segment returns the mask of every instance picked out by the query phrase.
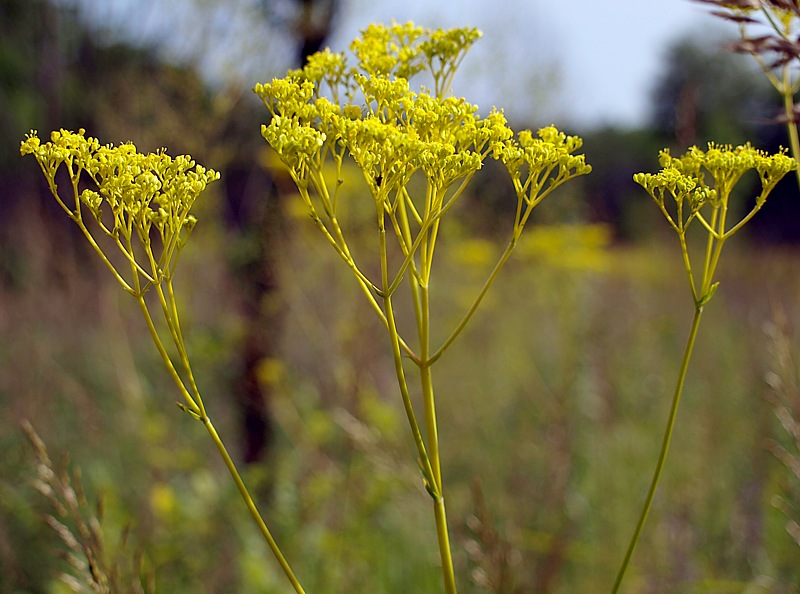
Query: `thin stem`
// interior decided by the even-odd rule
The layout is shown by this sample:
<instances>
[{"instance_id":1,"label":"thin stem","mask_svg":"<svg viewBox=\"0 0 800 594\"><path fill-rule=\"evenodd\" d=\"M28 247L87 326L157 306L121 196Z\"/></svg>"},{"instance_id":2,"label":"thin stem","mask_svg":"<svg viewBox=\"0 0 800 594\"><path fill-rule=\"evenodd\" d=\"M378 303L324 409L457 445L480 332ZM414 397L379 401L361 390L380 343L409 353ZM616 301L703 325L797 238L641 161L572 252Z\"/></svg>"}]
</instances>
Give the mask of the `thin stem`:
<instances>
[{"instance_id":1,"label":"thin stem","mask_svg":"<svg viewBox=\"0 0 800 594\"><path fill-rule=\"evenodd\" d=\"M704 281L702 289L702 295L698 296L702 299L706 297L712 286L715 271L719 261L724 243L724 239L720 239L715 244L708 275Z\"/></svg>"},{"instance_id":2,"label":"thin stem","mask_svg":"<svg viewBox=\"0 0 800 594\"><path fill-rule=\"evenodd\" d=\"M187 404L190 411L196 415L203 416L205 412L200 403L199 404L189 392L180 376L177 372L159 336L143 296L138 294L136 299L144 318L152 339L169 373Z\"/></svg>"},{"instance_id":3,"label":"thin stem","mask_svg":"<svg viewBox=\"0 0 800 594\"><path fill-rule=\"evenodd\" d=\"M403 366L401 347L401 339L397 329L391 296L385 293L388 282L388 264L385 227L383 220L383 211L377 213L378 218L381 272L384 294L383 298L386 324L390 339L396 375L406 414L419 457L425 479L432 488L436 488L435 480L430 461L413 408Z\"/></svg>"},{"instance_id":4,"label":"thin stem","mask_svg":"<svg viewBox=\"0 0 800 594\"><path fill-rule=\"evenodd\" d=\"M177 350L180 361L189 383L188 389L190 390L193 396L193 400L197 403L201 417L205 416L205 409L197 387L185 349L184 341L181 335L175 306L174 295L172 292L171 279L166 279L166 283L168 287L169 295L169 300L163 289L161 283L156 285L156 291L165 321L167 325L173 343ZM149 253L152 261L152 255L149 249Z\"/></svg>"},{"instance_id":5,"label":"thin stem","mask_svg":"<svg viewBox=\"0 0 800 594\"><path fill-rule=\"evenodd\" d=\"M428 361L430 329L429 290L427 286L419 285L420 299L420 312L421 316L419 328L420 342L420 359L423 363L420 367L420 375L428 441L428 448L434 475L436 492L441 496L442 490L442 481L437 422L435 407L435 401L431 371L431 365Z\"/></svg>"},{"instance_id":6,"label":"thin stem","mask_svg":"<svg viewBox=\"0 0 800 594\"><path fill-rule=\"evenodd\" d=\"M457 589L454 571L451 547L450 547L441 467L435 402L430 364L423 364L420 369L420 374L423 396L431 464L435 483L432 493L434 497L434 507L435 521L445 589L446 594L457 594ZM423 347L421 354L423 361L427 354L427 347ZM427 289L423 289L423 301L427 302ZM427 309L424 309L425 317L427 317Z\"/></svg>"},{"instance_id":7,"label":"thin stem","mask_svg":"<svg viewBox=\"0 0 800 594\"><path fill-rule=\"evenodd\" d=\"M133 251L132 243L128 249L123 244L119 237L119 234L109 230L101 223L98 224L106 235L112 238L115 244L124 257L129 261L133 268L146 279L150 283L154 283L158 280L145 271L136 261Z\"/></svg>"},{"instance_id":8,"label":"thin stem","mask_svg":"<svg viewBox=\"0 0 800 594\"><path fill-rule=\"evenodd\" d=\"M443 494L433 500L439 548L443 566L442 567L443 576L446 594L457 594L457 590L450 546L444 500Z\"/></svg>"},{"instance_id":9,"label":"thin stem","mask_svg":"<svg viewBox=\"0 0 800 594\"><path fill-rule=\"evenodd\" d=\"M414 261L415 254L423 237L421 229L415 239L407 255L403 265L410 267L410 273L408 277L410 295L413 307L417 327L420 328L422 324L422 311L419 282L420 274ZM413 211L413 203L404 188L403 195L399 197L398 209L399 219L395 215L391 216L393 224L398 226L403 237L403 243L407 244L410 243L411 233L410 224L406 208L407 203ZM398 275L392 283L392 288L403 278L398 271ZM421 362L419 358L414 361L420 366ZM390 287L390 291L395 290Z\"/></svg>"},{"instance_id":10,"label":"thin stem","mask_svg":"<svg viewBox=\"0 0 800 594\"><path fill-rule=\"evenodd\" d=\"M420 279L412 278L420 346L420 378L428 441L428 450L432 468L434 483L433 488L435 521L445 589L446 594L456 594L457 589L448 532L439 446L438 426L430 358L430 277L432 269L434 250L440 221L441 205L444 195L444 190L429 185L428 198L425 215L425 221L433 220L430 231L426 229L419 234L425 236L420 255Z\"/></svg>"},{"instance_id":11,"label":"thin stem","mask_svg":"<svg viewBox=\"0 0 800 594\"><path fill-rule=\"evenodd\" d=\"M167 291L165 296L158 285L158 289L159 297L167 299L166 303L162 302L164 309L165 318L172 332L172 336L188 380L189 386L201 408L205 409L194 376L186 350L185 344L180 326L178 311L171 276L165 280Z\"/></svg>"},{"instance_id":12,"label":"thin stem","mask_svg":"<svg viewBox=\"0 0 800 594\"><path fill-rule=\"evenodd\" d=\"M692 352L698 331L703 310L703 306L696 306L695 312L681 365L668 419L657 463L640 516L623 561L618 573L611 594L615 594L618 592L645 523L666 461L676 420L678 408Z\"/></svg>"},{"instance_id":13,"label":"thin stem","mask_svg":"<svg viewBox=\"0 0 800 594\"><path fill-rule=\"evenodd\" d=\"M686 270L694 301L697 302L700 296L698 295L692 271L687 242L686 241L685 232L679 233L679 238L684 264L685 269Z\"/></svg>"},{"instance_id":14,"label":"thin stem","mask_svg":"<svg viewBox=\"0 0 800 594\"><path fill-rule=\"evenodd\" d=\"M385 310L397 378L407 416L420 459L428 490L434 501L435 522L445 590L446 594L457 594L457 590L449 538L443 492L433 385L428 358L430 340L429 297L427 279L430 269L430 261L425 260L426 253L429 258L433 253L426 250L426 242L422 244L421 275L426 275L426 284L420 283L417 275L411 275L411 289L416 312L420 344L419 362L428 444L426 449L412 406L402 362L399 337L392 304L392 296L389 290L388 262L384 213L379 207L377 214L379 231L381 270ZM402 209L401 214L401 231L408 232L408 221Z\"/></svg>"},{"instance_id":15,"label":"thin stem","mask_svg":"<svg viewBox=\"0 0 800 594\"><path fill-rule=\"evenodd\" d=\"M783 70L783 78L782 93L784 101L784 109L787 120L787 128L792 156L796 159L800 158L800 136L798 133L796 120L795 122L793 89L791 83L791 75L788 63ZM800 186L800 168L794 170Z\"/></svg>"},{"instance_id":16,"label":"thin stem","mask_svg":"<svg viewBox=\"0 0 800 594\"><path fill-rule=\"evenodd\" d=\"M720 226L719 207L715 207L712 212L712 215L710 225L714 233L709 233L706 244L705 255L703 269L703 282L701 288L701 292L705 291L713 276L712 261L713 250L716 238L717 232Z\"/></svg>"},{"instance_id":17,"label":"thin stem","mask_svg":"<svg viewBox=\"0 0 800 594\"><path fill-rule=\"evenodd\" d=\"M519 236L515 233L508 245L481 289L468 310L464 316L448 337L435 353L431 355L427 362L432 364L441 357L445 351L455 340L462 331L472 317L493 283L498 276L500 271L508 260L516 245Z\"/></svg>"},{"instance_id":18,"label":"thin stem","mask_svg":"<svg viewBox=\"0 0 800 594\"><path fill-rule=\"evenodd\" d=\"M445 189L435 188L433 194L433 210L425 217L432 220L430 227L430 235L428 239L429 249L425 251L426 257L421 267L424 278L424 283L426 287L429 285L432 268L435 247L441 221L442 208L441 207L444 196Z\"/></svg>"},{"instance_id":19,"label":"thin stem","mask_svg":"<svg viewBox=\"0 0 800 594\"><path fill-rule=\"evenodd\" d=\"M386 297L384 300L394 362L396 375L404 407L415 444L417 449L424 477L430 489L437 489L436 482L430 459L414 412L402 363L402 356L399 338L397 331L391 297Z\"/></svg>"},{"instance_id":20,"label":"thin stem","mask_svg":"<svg viewBox=\"0 0 800 594\"><path fill-rule=\"evenodd\" d=\"M79 227L83 234L89 242L92 248L99 256L103 262L109 269L117 280L127 292L133 293L133 289L130 285L121 275L116 268L106 256L83 221L76 179L72 183L73 194L76 204L76 211L71 211L59 197L57 186L52 179L48 176L48 184L51 193L68 215ZM43 172L45 169L41 165Z\"/></svg>"},{"instance_id":21,"label":"thin stem","mask_svg":"<svg viewBox=\"0 0 800 594\"><path fill-rule=\"evenodd\" d=\"M757 202L753 209L735 225L728 230L724 232L722 239L727 239L735 233L745 225L761 208L764 203L763 199L761 202ZM762 197L765 197L766 193L765 191L762 195Z\"/></svg>"},{"instance_id":22,"label":"thin stem","mask_svg":"<svg viewBox=\"0 0 800 594\"><path fill-rule=\"evenodd\" d=\"M235 465L211 421L206 415L202 421L221 455L252 517L272 552L297 594L305 594L304 590L267 527Z\"/></svg>"},{"instance_id":23,"label":"thin stem","mask_svg":"<svg viewBox=\"0 0 800 594\"><path fill-rule=\"evenodd\" d=\"M110 271L126 292L133 294L134 290L126 280L122 276L108 258L97 243L94 237L82 221L76 221L81 231L89 242L93 250L98 254L102 261Z\"/></svg>"},{"instance_id":24,"label":"thin stem","mask_svg":"<svg viewBox=\"0 0 800 594\"><path fill-rule=\"evenodd\" d=\"M171 361L158 334L143 297L139 294L137 301L143 314L152 338L168 371L181 392L188 406L186 410L203 423L210 435L233 479L251 515L276 559L294 588L297 594L305 594L303 589L266 525L224 444L207 414L198 393L195 398L189 393ZM189 367L188 360L184 360L184 364Z\"/></svg>"}]
</instances>

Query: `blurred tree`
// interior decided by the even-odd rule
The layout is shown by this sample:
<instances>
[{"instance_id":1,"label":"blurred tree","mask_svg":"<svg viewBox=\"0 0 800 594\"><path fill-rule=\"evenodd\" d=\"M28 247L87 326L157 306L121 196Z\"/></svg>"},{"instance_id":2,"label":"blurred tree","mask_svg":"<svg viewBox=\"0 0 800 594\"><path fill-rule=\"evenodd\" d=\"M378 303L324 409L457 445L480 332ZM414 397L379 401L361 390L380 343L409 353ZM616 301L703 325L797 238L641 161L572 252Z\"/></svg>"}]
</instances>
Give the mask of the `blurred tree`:
<instances>
[{"instance_id":1,"label":"blurred tree","mask_svg":"<svg viewBox=\"0 0 800 594\"><path fill-rule=\"evenodd\" d=\"M606 222L613 227L619 240L642 240L636 230L652 227L641 224L642 218L652 216L652 211L631 182L634 172L656 169L658 151L666 146L680 154L692 145L704 146L709 141L734 144L750 143L773 152L787 143L784 128L773 120L782 108L772 89L746 57L733 55L723 50L723 42L694 37L686 37L678 40L666 50L660 76L653 81L650 126L639 130L601 129L584 135L587 162L593 163L593 172L585 181L590 220ZM763 241L790 241L797 237L797 228L786 223L797 218L789 212L797 202L782 195L793 191L788 179L783 181L771 196L763 211L747 232Z\"/></svg>"},{"instance_id":2,"label":"blurred tree","mask_svg":"<svg viewBox=\"0 0 800 594\"><path fill-rule=\"evenodd\" d=\"M243 300L248 332L243 343L242 362L243 368L234 391L241 413L244 461L250 463L260 461L264 457L272 435L272 427L269 409L269 387L259 373L264 363L275 356L277 336L281 327L281 312L275 295L278 287L274 252L282 217L279 199L286 191L293 192L292 185L283 170L260 169L253 156L265 151L262 139L258 136L259 148L238 152L238 158L233 159L225 175L230 220L237 232L239 239L236 262ZM262 5L267 20L274 26L284 26L295 38L295 67L302 67L310 55L320 50L331 33L338 7L338 0L290 0L289 18L275 5L287 3L273 0L263 0ZM268 175L269 191L255 187L250 183L266 171ZM259 132L260 126L248 124L249 130L241 132L243 136Z\"/></svg>"},{"instance_id":3,"label":"blurred tree","mask_svg":"<svg viewBox=\"0 0 800 594\"><path fill-rule=\"evenodd\" d=\"M628 130L605 128L584 135L584 149L587 161L593 165L593 173L584 179L587 207L587 218L592 221L607 224L613 229L616 240L633 241L645 239L642 235L642 229L660 229L657 225L642 225L642 218L652 216L651 205L642 199L641 192L633 182L633 176L636 172L653 170L657 165L658 151L664 147L664 138L650 129Z\"/></svg>"},{"instance_id":4,"label":"blurred tree","mask_svg":"<svg viewBox=\"0 0 800 594\"><path fill-rule=\"evenodd\" d=\"M325 42L330 36L335 18L339 9L339 0L262 0L261 4L270 21L279 26L285 23L298 41L295 54L298 65L302 66L310 55L323 49ZM286 17L282 15L281 4L286 5L288 1L290 17L287 24Z\"/></svg>"},{"instance_id":5,"label":"blurred tree","mask_svg":"<svg viewBox=\"0 0 800 594\"><path fill-rule=\"evenodd\" d=\"M655 82L652 93L652 125L660 133L673 138L676 146L685 147L713 140L719 143L740 144L748 140L755 141L761 129L774 115L775 102L771 87L755 73L753 64L744 57L722 51L722 41L710 41L706 38L686 37L675 42L666 52L662 74Z\"/></svg>"}]
</instances>

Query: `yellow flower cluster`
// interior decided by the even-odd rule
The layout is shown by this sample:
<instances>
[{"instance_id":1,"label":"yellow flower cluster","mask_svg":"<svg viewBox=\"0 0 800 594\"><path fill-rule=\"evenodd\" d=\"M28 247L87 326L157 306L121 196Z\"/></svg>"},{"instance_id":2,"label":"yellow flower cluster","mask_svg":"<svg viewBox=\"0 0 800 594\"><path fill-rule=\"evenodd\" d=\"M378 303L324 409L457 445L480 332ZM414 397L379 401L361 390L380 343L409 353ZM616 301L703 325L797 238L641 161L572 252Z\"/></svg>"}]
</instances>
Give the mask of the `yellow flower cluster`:
<instances>
[{"instance_id":1,"label":"yellow flower cluster","mask_svg":"<svg viewBox=\"0 0 800 594\"><path fill-rule=\"evenodd\" d=\"M505 164L511 176L517 193L530 205L538 203L549 190L574 177L591 173L591 166L585 163L584 155L573 154L582 146L582 138L575 136L569 136L551 126L540 129L537 133L538 139L529 131L525 130L520 132L516 141L510 139L503 143L494 143L495 157Z\"/></svg>"},{"instance_id":2,"label":"yellow flower cluster","mask_svg":"<svg viewBox=\"0 0 800 594\"><path fill-rule=\"evenodd\" d=\"M764 195L769 193L783 176L797 168L797 162L782 151L773 155L752 147L749 143L734 147L730 145L720 145L710 142L705 152L694 146L682 157L678 158L670 156L669 151L662 151L660 160L663 167L674 167L688 175L699 176L703 169L711 175L719 194L728 194L744 173L750 170L758 171Z\"/></svg>"},{"instance_id":3,"label":"yellow flower cluster","mask_svg":"<svg viewBox=\"0 0 800 594\"><path fill-rule=\"evenodd\" d=\"M262 135L277 152L299 187L308 189L309 184L326 193L316 173L329 155L339 160L348 153L359 166L376 201L402 189L415 172L420 171L436 191L445 190L458 180L469 179L490 155L506 164L519 190L530 200L548 183L550 188L591 170L582 156L573 154L581 145L580 138L568 136L551 127L541 130L536 138L527 130L515 136L501 111L493 110L485 119L479 116L475 105L449 94L450 81L463 56L480 34L476 29L426 30L410 24L388 26L371 25L350 45L359 65L350 67L344 54L334 54L327 50L313 55L304 69L292 71L286 77L255 86L255 92L263 100L272 117L269 124L262 126ZM434 79L434 90L411 91L408 78L425 71Z\"/></svg>"},{"instance_id":4,"label":"yellow flower cluster","mask_svg":"<svg viewBox=\"0 0 800 594\"><path fill-rule=\"evenodd\" d=\"M172 158L163 151L141 155L132 143L102 146L96 138L86 136L82 128L77 133L61 129L51 133L50 141L42 143L36 132L31 132L21 144L21 155L34 155L42 169L52 193L65 212L82 227L88 237L91 233L85 225L82 206L86 208L104 233L113 239L131 262L145 272L136 262L135 241L144 247L151 273L145 273L150 282L157 282L170 265L173 257L183 246L197 219L190 213L196 199L209 183L219 178L219 174L198 164L187 155ZM68 175L75 204L68 206L59 193L57 175L63 164ZM150 233L155 228L160 238L161 255L157 259L152 252ZM111 212L104 216L104 208Z\"/></svg>"},{"instance_id":5,"label":"yellow flower cluster","mask_svg":"<svg viewBox=\"0 0 800 594\"><path fill-rule=\"evenodd\" d=\"M797 168L797 162L782 151L771 155L761 150L753 148L749 143L739 146L709 144L706 152L693 146L682 157L673 157L667 148L660 152L661 171L655 174L641 173L634 175L634 181L642 186L652 196L675 230L682 233L688 224L707 203L713 208L727 210L729 198L734 187L745 173L755 169L761 182L761 190L756 199L755 209L741 221L746 222L764 203L768 195L785 175ZM672 218L665 203L665 196L671 196L677 207L677 216ZM727 232L723 229L717 229L713 232L721 236ZM705 181L707 175L712 179L711 185ZM688 204L688 213L683 206Z\"/></svg>"}]
</instances>

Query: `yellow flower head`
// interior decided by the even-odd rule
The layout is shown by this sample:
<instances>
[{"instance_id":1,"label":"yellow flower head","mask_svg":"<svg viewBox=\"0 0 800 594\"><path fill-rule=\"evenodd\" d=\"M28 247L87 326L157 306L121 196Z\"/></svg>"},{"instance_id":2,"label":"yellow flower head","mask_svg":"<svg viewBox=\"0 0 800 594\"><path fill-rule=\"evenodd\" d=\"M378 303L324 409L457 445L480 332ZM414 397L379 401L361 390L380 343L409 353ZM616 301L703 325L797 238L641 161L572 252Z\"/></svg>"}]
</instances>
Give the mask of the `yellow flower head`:
<instances>
[{"instance_id":1,"label":"yellow flower head","mask_svg":"<svg viewBox=\"0 0 800 594\"><path fill-rule=\"evenodd\" d=\"M52 193L66 213L88 233L83 216L85 207L104 233L113 239L133 263L137 259L133 244L138 242L161 270L152 270L151 280L155 280L168 267L172 257L182 248L197 219L190 213L196 199L209 183L219 178L219 174L198 164L189 156L183 155L172 158L162 150L148 154L139 153L132 143L101 146L95 138L87 137L83 128L76 132L61 130L52 133L50 141L43 144L34 130L21 143L21 154L35 156L47 180ZM63 164L71 182L74 205L69 206L59 193L56 176ZM161 257L154 257L149 235L155 228L161 239Z\"/></svg>"},{"instance_id":2,"label":"yellow flower head","mask_svg":"<svg viewBox=\"0 0 800 594\"><path fill-rule=\"evenodd\" d=\"M761 191L756 198L756 210L760 208L776 184L788 173L797 168L797 162L785 154L784 150L772 155L754 148L748 143L736 147L709 143L706 151L692 146L682 157L673 157L667 148L660 152L661 171L657 174L639 173L633 177L654 199L674 228L681 233L706 203L715 208L726 208L733 189L744 174L751 170L757 171L761 184ZM678 215L675 219L667 209L664 198L669 194L677 205ZM724 229L713 231L721 236L725 233Z\"/></svg>"},{"instance_id":3,"label":"yellow flower head","mask_svg":"<svg viewBox=\"0 0 800 594\"><path fill-rule=\"evenodd\" d=\"M482 35L475 29L427 30L410 23L368 26L350 46L358 66L348 67L346 56L325 51L310 57L306 66L270 83L256 85L255 90L273 116L269 124L262 127L262 135L276 151L299 185L306 188L313 183L313 171L322 169L323 161L332 154L337 160L348 153L362 169L373 195L385 197L405 184L419 170L435 188L444 189L480 169L483 159L490 154L504 162L513 176L527 175L529 180L555 172L552 186L591 170L581 155L574 155L582 141L550 127L542 129L536 137L525 131L515 138L501 110L493 110L485 119L478 115L478 107L449 93L451 79L467 50ZM411 91L408 78L425 70L434 79L434 90ZM542 184L520 182L519 192L530 194L527 190L542 188ZM320 92L324 81L329 94Z\"/></svg>"}]
</instances>

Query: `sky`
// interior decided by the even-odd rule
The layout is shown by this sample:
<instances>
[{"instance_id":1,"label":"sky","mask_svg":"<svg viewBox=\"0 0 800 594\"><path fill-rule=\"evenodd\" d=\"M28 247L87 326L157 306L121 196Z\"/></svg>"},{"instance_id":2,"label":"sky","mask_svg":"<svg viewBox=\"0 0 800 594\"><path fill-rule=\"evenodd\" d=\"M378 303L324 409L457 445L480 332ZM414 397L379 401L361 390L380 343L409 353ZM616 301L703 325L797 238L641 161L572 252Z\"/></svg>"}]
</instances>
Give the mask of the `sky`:
<instances>
[{"instance_id":1,"label":"sky","mask_svg":"<svg viewBox=\"0 0 800 594\"><path fill-rule=\"evenodd\" d=\"M736 35L733 27L709 15L707 6L685 0L380 0L340 0L341 11L329 44L333 51L344 51L358 32L372 22L411 21L426 27L477 27L484 34L467 56L452 91L478 105L484 114L493 106L502 107L510 120L586 128L606 126L635 127L646 123L649 113L650 94L669 44L688 35L720 39ZM286 51L290 38L281 35L281 14L296 4L288 0L110 0L73 0L92 22L121 27L132 39L145 42L155 39L178 59L190 48L203 48L203 67L212 79L237 74L246 86L283 74L290 60ZM268 35L252 16L260 3L271 3L275 25ZM185 6L193 2L214 12L199 19L185 19Z\"/></svg>"},{"instance_id":2,"label":"sky","mask_svg":"<svg viewBox=\"0 0 800 594\"><path fill-rule=\"evenodd\" d=\"M595 127L606 125L633 127L644 124L648 116L650 91L662 65L665 51L671 42L690 34L713 37L736 34L734 28L709 15L707 6L685 0L452 0L437 2L426 0L348 0L352 8L331 43L341 48L362 28L371 22L412 21L425 26L457 27L468 25L481 29L484 35L464 64L465 76L454 84L454 92L465 95L473 103L503 106L511 117L563 118L573 125Z\"/></svg>"}]
</instances>

